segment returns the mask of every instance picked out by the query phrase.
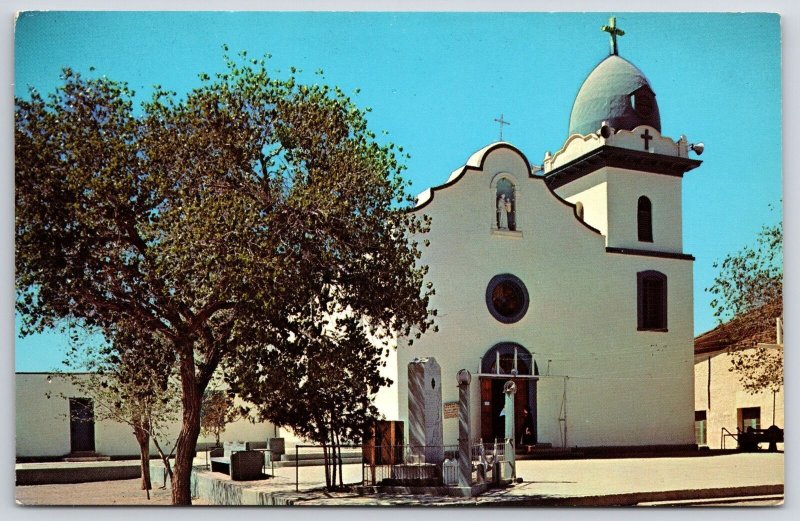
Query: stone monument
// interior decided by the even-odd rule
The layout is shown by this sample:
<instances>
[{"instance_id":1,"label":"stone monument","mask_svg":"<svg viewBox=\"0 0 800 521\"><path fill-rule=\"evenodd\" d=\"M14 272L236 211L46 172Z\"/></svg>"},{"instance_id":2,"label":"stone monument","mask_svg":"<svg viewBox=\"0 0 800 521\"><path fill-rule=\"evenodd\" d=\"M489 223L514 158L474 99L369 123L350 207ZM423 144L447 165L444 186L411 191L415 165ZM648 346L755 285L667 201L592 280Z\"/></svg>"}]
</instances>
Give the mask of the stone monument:
<instances>
[{"instance_id":1,"label":"stone monument","mask_svg":"<svg viewBox=\"0 0 800 521\"><path fill-rule=\"evenodd\" d=\"M426 463L441 464L444 459L442 420L441 368L433 357L417 358L408 363L408 395L409 443L413 457L420 458L424 457L424 461L418 461L414 463Z\"/></svg>"}]
</instances>

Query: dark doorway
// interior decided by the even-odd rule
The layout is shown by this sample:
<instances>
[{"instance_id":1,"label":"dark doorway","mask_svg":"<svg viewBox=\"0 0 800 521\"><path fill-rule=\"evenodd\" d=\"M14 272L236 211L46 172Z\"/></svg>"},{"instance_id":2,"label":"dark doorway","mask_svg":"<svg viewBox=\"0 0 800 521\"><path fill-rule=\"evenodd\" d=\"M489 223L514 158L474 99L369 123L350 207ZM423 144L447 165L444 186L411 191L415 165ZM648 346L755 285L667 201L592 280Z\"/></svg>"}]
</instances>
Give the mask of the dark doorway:
<instances>
[{"instance_id":1,"label":"dark doorway","mask_svg":"<svg viewBox=\"0 0 800 521\"><path fill-rule=\"evenodd\" d=\"M70 410L70 424L71 452L95 452L95 440L93 406L92 400L88 398L69 398Z\"/></svg>"},{"instance_id":2,"label":"dark doorway","mask_svg":"<svg viewBox=\"0 0 800 521\"><path fill-rule=\"evenodd\" d=\"M505 417L500 415L504 407L505 397L503 391L504 384L509 380L513 380L517 387L514 401L515 409L515 444L519 445L526 426L530 429L531 433L525 436L524 444L537 444L537 413L536 409L537 397L538 366L530 353L525 347L513 342L501 342L489 349L482 358L480 382L481 388L481 436L484 442L505 439ZM525 415L526 409L528 413L527 421Z\"/></svg>"},{"instance_id":3,"label":"dark doorway","mask_svg":"<svg viewBox=\"0 0 800 521\"><path fill-rule=\"evenodd\" d=\"M505 416L501 416L505 404L504 385L510 378L481 378L481 434L484 442L490 442L505 439ZM526 424L525 409L531 416L527 423L533 432L525 439L528 444L535 444L537 439L536 426L536 380L532 379L513 378L517 387L514 401L515 427L514 431L515 445L519 445Z\"/></svg>"}]
</instances>

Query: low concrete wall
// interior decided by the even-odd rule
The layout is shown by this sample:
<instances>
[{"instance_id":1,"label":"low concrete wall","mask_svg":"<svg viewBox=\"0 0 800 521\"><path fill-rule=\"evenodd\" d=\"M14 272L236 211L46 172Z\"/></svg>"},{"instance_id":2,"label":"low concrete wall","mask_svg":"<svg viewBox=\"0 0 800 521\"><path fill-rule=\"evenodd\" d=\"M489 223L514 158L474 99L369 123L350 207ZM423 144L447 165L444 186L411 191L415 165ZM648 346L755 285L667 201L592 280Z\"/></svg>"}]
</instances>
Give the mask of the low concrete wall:
<instances>
[{"instance_id":1,"label":"low concrete wall","mask_svg":"<svg viewBox=\"0 0 800 521\"><path fill-rule=\"evenodd\" d=\"M296 499L296 495L285 492L269 492L254 490L250 486L254 482L234 482L222 477L217 473L212 474L203 467L195 467L192 472L191 481L191 493L193 498L200 498L206 500L215 505L235 506L244 505L293 505ZM151 464L151 479L154 487L164 486L165 482L169 482L163 471L163 466Z\"/></svg>"},{"instance_id":2,"label":"low concrete wall","mask_svg":"<svg viewBox=\"0 0 800 521\"><path fill-rule=\"evenodd\" d=\"M140 464L137 462L130 465L116 465L92 467L71 468L67 466L55 468L33 468L16 470L16 485L64 484L116 480L132 479L141 477Z\"/></svg>"}]
</instances>

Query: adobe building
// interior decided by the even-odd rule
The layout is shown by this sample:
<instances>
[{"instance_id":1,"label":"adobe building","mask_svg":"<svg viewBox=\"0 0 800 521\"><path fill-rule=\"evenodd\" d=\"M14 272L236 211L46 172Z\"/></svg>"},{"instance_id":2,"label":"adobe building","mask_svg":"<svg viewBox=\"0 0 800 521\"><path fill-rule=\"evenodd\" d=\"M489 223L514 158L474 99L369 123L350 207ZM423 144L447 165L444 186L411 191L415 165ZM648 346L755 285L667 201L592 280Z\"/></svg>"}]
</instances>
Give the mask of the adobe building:
<instances>
[{"instance_id":1,"label":"adobe building","mask_svg":"<svg viewBox=\"0 0 800 521\"><path fill-rule=\"evenodd\" d=\"M775 339L763 342L754 340L745 345L736 346L729 338L730 324L724 324L695 338L695 433L698 446L714 449L733 449L737 447L737 441L734 435L751 427L755 429L765 429L773 425L784 428L784 386L775 392L767 389L757 393L747 392L740 381L739 374L732 370L732 350L751 354L760 347L781 357L784 349L782 321L778 320L774 334L759 335L763 341L769 336ZM783 451L783 443L777 443L777 448Z\"/></svg>"},{"instance_id":2,"label":"adobe building","mask_svg":"<svg viewBox=\"0 0 800 521\"><path fill-rule=\"evenodd\" d=\"M523 422L532 422L533 431L524 444L550 444L554 447L694 447L693 256L683 250L682 238L682 176L702 163L689 154L702 152L702 145L690 145L685 136L662 132L656 89L636 66L618 55L612 21L612 52L590 72L576 95L564 144L537 165L510 142L495 142L476 152L442 184L419 195L413 213L433 218L420 263L429 266L427 278L437 290L429 305L437 310L438 332L397 340L398 416L408 424L407 366L415 358L434 357L441 366L444 445L458 443L456 372L464 367L471 372L471 425L473 438L486 442L503 437L503 384L511 378L516 381L515 410L518 444L522 439Z\"/></svg>"},{"instance_id":3,"label":"adobe building","mask_svg":"<svg viewBox=\"0 0 800 521\"><path fill-rule=\"evenodd\" d=\"M16 457L18 461L28 461L58 459L66 457L87 457L139 458L139 448L131 427L127 424L103 417L102 404L97 404L72 382L71 376L49 373L34 373L18 372L15 376L16 434ZM246 419L239 419L227 425L219 441L251 441L266 444L268 439L279 435L278 429L266 422L254 423ZM179 415L168 428L167 436L158 441L168 453L174 443L180 428ZM200 436L198 445L214 446L215 441L213 436ZM155 445L151 442L150 450L151 456L158 456Z\"/></svg>"}]
</instances>

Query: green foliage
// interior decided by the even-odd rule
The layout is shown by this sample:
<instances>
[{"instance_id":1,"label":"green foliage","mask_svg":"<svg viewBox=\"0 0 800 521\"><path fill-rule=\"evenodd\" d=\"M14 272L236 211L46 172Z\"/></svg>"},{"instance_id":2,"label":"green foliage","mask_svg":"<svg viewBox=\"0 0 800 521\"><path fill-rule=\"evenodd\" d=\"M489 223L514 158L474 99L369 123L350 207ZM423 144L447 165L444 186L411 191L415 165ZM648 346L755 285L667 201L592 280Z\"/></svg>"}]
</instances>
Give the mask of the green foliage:
<instances>
[{"instance_id":1,"label":"green foliage","mask_svg":"<svg viewBox=\"0 0 800 521\"><path fill-rule=\"evenodd\" d=\"M783 348L778 349L761 346L757 346L750 349L731 352L731 360L732 364L730 370L737 373L744 390L751 394L757 394L765 391L780 392L783 388L784 383L783 372Z\"/></svg>"},{"instance_id":2,"label":"green foliage","mask_svg":"<svg viewBox=\"0 0 800 521\"><path fill-rule=\"evenodd\" d=\"M84 396L91 398L94 406L94 419L99 420L110 420L128 425L139 445L142 471L142 489L150 490L150 441L154 443L167 472L171 475L170 458L175 445L170 439L174 434L170 428L177 419L177 414L180 409L179 391L175 377L175 354L169 345L145 331L136 331L116 328L107 332L108 342L98 343L95 335L78 335L73 332L65 365L75 371L89 371L63 374ZM143 353L149 354L146 361L142 360Z\"/></svg>"},{"instance_id":3,"label":"green foliage","mask_svg":"<svg viewBox=\"0 0 800 521\"><path fill-rule=\"evenodd\" d=\"M175 384L175 354L170 345L143 331L114 329L108 343L97 344L89 337L80 337L72 340L66 363L67 367L80 372L71 373L73 382L86 396L91 397L96 404L96 417L100 420L107 418L134 426L146 425L151 435L166 433L168 425L176 419L179 392ZM146 360L141 358L146 351L150 357Z\"/></svg>"},{"instance_id":4,"label":"green foliage","mask_svg":"<svg viewBox=\"0 0 800 521\"><path fill-rule=\"evenodd\" d=\"M240 359L238 367L228 373L229 378L243 399L256 405L259 415L277 425L290 427L297 434L331 449L333 455L345 443L359 443L380 414L373 401L378 389L393 383L379 373L385 362L385 350L374 338L371 342L365 333L363 324L356 318L339 313L334 317L322 311L310 310L306 316L297 317L291 339L277 337L267 349L251 349ZM328 485L335 485L335 468L332 457L326 464L326 475L330 474Z\"/></svg>"},{"instance_id":5,"label":"green foliage","mask_svg":"<svg viewBox=\"0 0 800 521\"><path fill-rule=\"evenodd\" d=\"M404 167L394 145L377 143L362 112L338 87L300 84L293 75L283 79L272 77L263 60L248 60L243 53L238 61L226 57L227 70L213 76L201 75L202 86L182 97L159 86L139 114L133 110L133 92L124 84L102 77L88 79L66 68L59 90L45 97L32 90L29 99L15 99L16 235L17 310L24 323L23 333L42 331L69 320L112 336L115 330L139 331L169 346L177 363L184 421L178 443L173 501L188 503L191 458L199 431L199 410L203 393L219 365L238 366L239 356L272 344L275 338L289 339L307 305L319 300L323 307L335 302L377 333L408 335L412 328L423 332L433 323L426 306L433 289L421 287L426 268L415 265L420 255L417 244L406 239L426 231L428 223L403 210L410 203L401 174ZM159 363L146 348L138 355L146 367Z\"/></svg>"},{"instance_id":6,"label":"green foliage","mask_svg":"<svg viewBox=\"0 0 800 521\"><path fill-rule=\"evenodd\" d=\"M208 436L214 435L217 447L220 443L220 437L228 424L238 419L241 415L239 411L234 405L234 398L233 393L229 393L223 390L208 388L204 394L200 414L201 434Z\"/></svg>"},{"instance_id":7,"label":"green foliage","mask_svg":"<svg viewBox=\"0 0 800 521\"><path fill-rule=\"evenodd\" d=\"M765 226L758 235L755 246L747 246L735 254L729 254L721 263L715 263L714 267L719 269L719 273L715 279L713 286L707 289L714 297L711 304L720 323L727 322L735 318L758 311L758 317L774 322L774 318L782 316L783 278L783 239L782 228L779 224L769 227Z\"/></svg>"},{"instance_id":8,"label":"green foliage","mask_svg":"<svg viewBox=\"0 0 800 521\"><path fill-rule=\"evenodd\" d=\"M776 319L783 317L783 240L782 225L764 226L757 237L755 246L748 246L733 254L729 254L720 264L714 263L719 270L713 285L705 290L715 296L711 304L720 323L725 323L726 341L731 347L732 366L730 370L737 373L746 392L757 393L764 390L779 391L783 385L783 349L769 349L756 346L758 342L775 343Z\"/></svg>"},{"instance_id":9,"label":"green foliage","mask_svg":"<svg viewBox=\"0 0 800 521\"><path fill-rule=\"evenodd\" d=\"M378 373L383 364L384 349L369 341L357 319L350 317L344 317L324 322L312 319L302 320L308 328L298 328L298 334L291 340L276 338L276 342L265 349L252 349L239 360L240 365L228 374L239 395L246 401L255 404L260 416L280 426L288 426L298 434L318 443L329 443L334 430L342 440L357 443L379 414L372 400L379 389L392 383Z\"/></svg>"}]
</instances>

